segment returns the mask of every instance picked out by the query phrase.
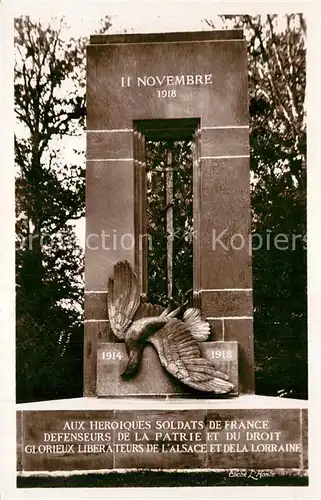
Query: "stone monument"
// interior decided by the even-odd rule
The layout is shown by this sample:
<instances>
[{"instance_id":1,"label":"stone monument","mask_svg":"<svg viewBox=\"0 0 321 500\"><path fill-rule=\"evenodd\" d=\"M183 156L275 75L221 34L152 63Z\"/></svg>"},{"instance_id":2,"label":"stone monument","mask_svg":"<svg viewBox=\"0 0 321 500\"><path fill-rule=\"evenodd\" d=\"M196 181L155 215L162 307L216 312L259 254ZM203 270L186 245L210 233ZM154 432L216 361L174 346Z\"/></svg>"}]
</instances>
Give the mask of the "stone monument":
<instances>
[{"instance_id":1,"label":"stone monument","mask_svg":"<svg viewBox=\"0 0 321 500\"><path fill-rule=\"evenodd\" d=\"M108 472L120 469L176 469L180 471L191 469L255 469L295 471L307 475L307 404L301 401L255 396L254 391L253 313L252 299L248 92L246 44L241 30L154 34L93 35L87 51L87 128L84 397L74 400L18 405L18 470L20 475L63 471ZM190 199L192 210L189 221L193 231L191 262L192 299L182 317L174 318L163 344L145 345L138 373L126 380L122 377L133 347L125 333L134 320L172 313L175 285L175 243L167 236L175 230L175 215L172 207L175 193L175 175L185 175L182 169L176 174L175 143L186 140L191 146ZM150 250L147 243L149 209L152 204L147 194L147 185L152 175L148 161L148 146L167 140L166 159L156 170L162 174L165 214L162 219L167 237L162 266L156 266L155 287L165 284L168 303L150 304ZM174 335L172 328L175 323L184 338L187 315L193 316L203 336L200 341L188 340L192 351L204 371L218 370L218 379L228 379L234 389L220 396L214 391L195 390L176 375L177 349L171 349L174 367L168 359L168 335Z\"/></svg>"},{"instance_id":2,"label":"stone monument","mask_svg":"<svg viewBox=\"0 0 321 500\"><path fill-rule=\"evenodd\" d=\"M85 316L85 381L84 392L85 396L121 394L176 394L183 389L171 387L158 366L153 350L146 351L141 378L129 384L118 385L117 359L112 363L105 357L116 348L108 344L115 339L109 327L107 309L107 284L116 262L126 259L133 265L139 279L140 292L148 296L146 249L139 244L146 233L145 212L146 141L190 139L193 143L193 229L195 235L193 253L193 283L194 303L199 305L203 316L212 326L212 343L203 345L208 356L214 355L219 368L227 364L223 354L233 352L233 366L239 365L239 392L254 393L253 328L251 259L249 253L250 214L249 138L247 84L247 53L241 29L232 31L153 35L94 35L88 48L87 121L87 226ZM148 365L158 371L152 381L148 377ZM102 233L112 244L103 246Z\"/></svg>"}]
</instances>

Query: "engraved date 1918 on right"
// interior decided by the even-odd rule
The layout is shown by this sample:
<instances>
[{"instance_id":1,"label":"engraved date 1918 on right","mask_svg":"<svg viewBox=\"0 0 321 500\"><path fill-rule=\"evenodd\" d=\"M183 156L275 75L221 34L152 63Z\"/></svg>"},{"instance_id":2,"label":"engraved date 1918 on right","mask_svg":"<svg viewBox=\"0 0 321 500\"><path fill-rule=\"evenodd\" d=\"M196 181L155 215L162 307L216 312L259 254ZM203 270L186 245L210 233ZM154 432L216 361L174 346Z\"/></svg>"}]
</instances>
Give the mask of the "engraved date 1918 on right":
<instances>
[{"instance_id":1,"label":"engraved date 1918 on right","mask_svg":"<svg viewBox=\"0 0 321 500\"><path fill-rule=\"evenodd\" d=\"M210 357L213 359L222 359L231 360L233 357L232 350L212 350L211 353Z\"/></svg>"}]
</instances>

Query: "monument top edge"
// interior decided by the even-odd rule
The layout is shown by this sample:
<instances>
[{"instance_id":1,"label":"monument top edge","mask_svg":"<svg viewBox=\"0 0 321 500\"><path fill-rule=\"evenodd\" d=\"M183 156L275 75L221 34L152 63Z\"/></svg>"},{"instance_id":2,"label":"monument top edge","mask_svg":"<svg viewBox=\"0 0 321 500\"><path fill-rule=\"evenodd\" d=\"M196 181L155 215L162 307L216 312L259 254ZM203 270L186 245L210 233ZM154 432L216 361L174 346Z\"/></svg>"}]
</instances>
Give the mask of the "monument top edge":
<instances>
[{"instance_id":1,"label":"monument top edge","mask_svg":"<svg viewBox=\"0 0 321 500\"><path fill-rule=\"evenodd\" d=\"M243 40L243 29L235 29L231 30L222 30L179 32L154 33L114 34L108 34L90 35L90 45L103 44L116 44L145 43L187 42L212 41L218 40L219 41Z\"/></svg>"}]
</instances>

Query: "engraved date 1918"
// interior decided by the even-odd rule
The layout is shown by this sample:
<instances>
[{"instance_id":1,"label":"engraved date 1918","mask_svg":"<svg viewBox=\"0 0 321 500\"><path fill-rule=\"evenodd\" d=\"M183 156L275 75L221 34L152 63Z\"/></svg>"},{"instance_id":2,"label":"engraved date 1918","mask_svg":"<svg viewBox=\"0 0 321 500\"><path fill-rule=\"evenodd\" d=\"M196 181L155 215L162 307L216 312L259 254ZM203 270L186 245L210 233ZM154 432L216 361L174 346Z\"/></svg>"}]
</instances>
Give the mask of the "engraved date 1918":
<instances>
[{"instance_id":1,"label":"engraved date 1918","mask_svg":"<svg viewBox=\"0 0 321 500\"><path fill-rule=\"evenodd\" d=\"M211 356L209 356L213 359L224 359L231 360L233 356L232 354L232 350L212 350L211 352Z\"/></svg>"},{"instance_id":2,"label":"engraved date 1918","mask_svg":"<svg viewBox=\"0 0 321 500\"><path fill-rule=\"evenodd\" d=\"M171 90L165 89L161 89L163 90L157 90L157 96L160 98L165 98L176 97L177 94L175 89L169 89Z\"/></svg>"}]
</instances>

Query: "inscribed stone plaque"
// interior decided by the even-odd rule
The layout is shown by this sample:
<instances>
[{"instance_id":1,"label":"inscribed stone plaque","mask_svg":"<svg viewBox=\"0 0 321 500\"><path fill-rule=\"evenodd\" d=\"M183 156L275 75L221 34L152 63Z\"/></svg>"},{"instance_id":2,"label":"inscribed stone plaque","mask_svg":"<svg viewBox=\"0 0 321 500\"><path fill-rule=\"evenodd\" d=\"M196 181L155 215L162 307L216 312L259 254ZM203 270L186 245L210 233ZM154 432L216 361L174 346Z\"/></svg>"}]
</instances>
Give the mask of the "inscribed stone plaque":
<instances>
[{"instance_id":1,"label":"inscribed stone plaque","mask_svg":"<svg viewBox=\"0 0 321 500\"><path fill-rule=\"evenodd\" d=\"M145 469L250 469L273 469L277 468L307 470L307 411L303 409L212 409L190 410L131 410L25 411L17 413L18 443L18 470L25 471L128 469L138 468Z\"/></svg>"},{"instance_id":2,"label":"inscribed stone plaque","mask_svg":"<svg viewBox=\"0 0 321 500\"><path fill-rule=\"evenodd\" d=\"M99 343L97 350L97 396L155 396L178 395L192 395L212 397L211 393L201 394L176 380L165 370L161 366L157 352L151 345L144 348L141 366L138 374L129 381L124 381L121 377L121 373L125 368L128 359L124 343ZM199 343L203 356L210 360L217 368L228 375L235 388L229 395L233 396L238 394L238 355L237 342L207 342Z\"/></svg>"}]
</instances>

